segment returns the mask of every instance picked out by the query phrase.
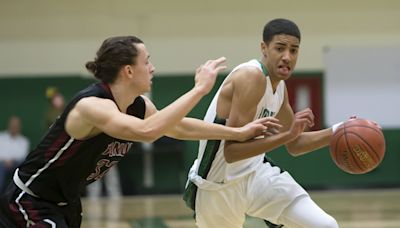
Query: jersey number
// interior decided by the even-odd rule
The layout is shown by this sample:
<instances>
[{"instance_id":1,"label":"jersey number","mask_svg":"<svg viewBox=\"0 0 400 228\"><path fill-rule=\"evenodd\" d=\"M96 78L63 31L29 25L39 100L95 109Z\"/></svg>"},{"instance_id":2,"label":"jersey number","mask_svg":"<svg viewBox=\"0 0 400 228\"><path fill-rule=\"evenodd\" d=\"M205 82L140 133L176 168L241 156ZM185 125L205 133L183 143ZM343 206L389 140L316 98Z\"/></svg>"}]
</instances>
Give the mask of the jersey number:
<instances>
[{"instance_id":1,"label":"jersey number","mask_svg":"<svg viewBox=\"0 0 400 228\"><path fill-rule=\"evenodd\" d=\"M111 167L117 163L119 162L117 161L111 161L107 159L102 159L97 162L97 165L95 169L95 172L91 173L87 179L89 181L93 179L96 181L100 179L108 172Z\"/></svg>"}]
</instances>

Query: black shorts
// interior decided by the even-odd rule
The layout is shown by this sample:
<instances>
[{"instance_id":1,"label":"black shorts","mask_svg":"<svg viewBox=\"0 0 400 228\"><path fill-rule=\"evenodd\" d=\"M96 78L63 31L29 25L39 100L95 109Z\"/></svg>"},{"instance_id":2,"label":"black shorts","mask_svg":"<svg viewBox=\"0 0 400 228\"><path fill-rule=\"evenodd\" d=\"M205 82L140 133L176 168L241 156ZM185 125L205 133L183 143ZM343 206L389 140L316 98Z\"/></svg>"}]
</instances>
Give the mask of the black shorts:
<instances>
[{"instance_id":1,"label":"black shorts","mask_svg":"<svg viewBox=\"0 0 400 228\"><path fill-rule=\"evenodd\" d=\"M58 206L57 204L29 195L21 190L13 183L11 183L6 190L0 197L0 228L11 228L26 227L37 228L53 227L62 228L80 228L82 217L82 210L81 203L78 198L74 204L70 204L63 206Z\"/></svg>"}]
</instances>

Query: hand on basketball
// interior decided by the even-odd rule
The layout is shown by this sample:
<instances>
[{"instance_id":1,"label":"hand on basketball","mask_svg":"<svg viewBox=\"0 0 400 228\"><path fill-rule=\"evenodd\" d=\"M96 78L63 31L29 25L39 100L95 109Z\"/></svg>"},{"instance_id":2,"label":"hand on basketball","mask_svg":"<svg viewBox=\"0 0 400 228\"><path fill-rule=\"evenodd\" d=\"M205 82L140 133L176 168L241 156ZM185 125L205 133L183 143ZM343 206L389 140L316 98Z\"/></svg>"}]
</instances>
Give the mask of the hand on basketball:
<instances>
[{"instance_id":1,"label":"hand on basketball","mask_svg":"<svg viewBox=\"0 0 400 228\"><path fill-rule=\"evenodd\" d=\"M332 132L335 133L335 132L345 121L344 122L340 122L333 125L332 128ZM359 119L358 118L357 115L353 115L349 117L348 121L355 120ZM369 121L375 125L380 129L382 129L380 125L376 122L371 120L367 120Z\"/></svg>"},{"instance_id":2,"label":"hand on basketball","mask_svg":"<svg viewBox=\"0 0 400 228\"><path fill-rule=\"evenodd\" d=\"M195 78L195 87L198 88L201 93L205 95L209 93L215 84L216 78L219 72L225 69L226 69L226 65L221 65L226 62L226 58L225 57L221 57L215 60L209 60L204 64L197 68Z\"/></svg>"},{"instance_id":3,"label":"hand on basketball","mask_svg":"<svg viewBox=\"0 0 400 228\"><path fill-rule=\"evenodd\" d=\"M273 117L265 117L260 119L255 120L252 122L247 124L241 128L242 134L241 133L242 137L238 140L240 141L244 141L260 136L265 135L263 136L268 136L279 133L279 129L283 126L279 124L279 120Z\"/></svg>"}]
</instances>

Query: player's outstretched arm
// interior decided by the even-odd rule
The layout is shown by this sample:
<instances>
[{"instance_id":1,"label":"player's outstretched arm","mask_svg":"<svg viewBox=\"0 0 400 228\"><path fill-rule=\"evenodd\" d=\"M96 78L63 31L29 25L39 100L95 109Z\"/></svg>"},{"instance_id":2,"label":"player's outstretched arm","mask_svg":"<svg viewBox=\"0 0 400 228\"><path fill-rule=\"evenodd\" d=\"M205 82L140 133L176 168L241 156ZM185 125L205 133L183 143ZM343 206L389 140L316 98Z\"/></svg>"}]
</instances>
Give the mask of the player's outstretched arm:
<instances>
[{"instance_id":1,"label":"player's outstretched arm","mask_svg":"<svg viewBox=\"0 0 400 228\"><path fill-rule=\"evenodd\" d=\"M78 138L85 138L92 132L98 129L102 132L114 137L127 140L152 142L166 133L169 129L175 125L192 110L195 105L200 101L202 97L210 92L215 83L217 75L220 71L227 67L223 65L227 59L222 57L215 60L210 60L201 66L196 70L195 81L195 86L189 91L174 102L158 112L150 116L144 120L119 112L115 104L111 101L94 97L85 98L79 101L70 113L67 119L66 128L67 132L73 137Z\"/></svg>"},{"instance_id":2,"label":"player's outstretched arm","mask_svg":"<svg viewBox=\"0 0 400 228\"><path fill-rule=\"evenodd\" d=\"M267 118L262 118L249 123L242 127L229 127L222 125L218 124L210 123L200 120L192 118L184 118L178 125L167 132L167 136L179 139L186 140L213 139L217 139L237 141L243 141L257 137L263 135L265 135L268 129L272 129L279 128L280 126L277 119L270 117L265 117Z\"/></svg>"},{"instance_id":3,"label":"player's outstretched arm","mask_svg":"<svg viewBox=\"0 0 400 228\"><path fill-rule=\"evenodd\" d=\"M334 132L336 128L340 126L344 122L339 122L341 123L334 124L332 127L324 129L313 131L309 131L301 133L296 139L285 145L289 153L294 156L297 156L309 153L326 146L329 144L330 139ZM355 116L351 116L350 119L356 118ZM300 112L307 111L306 109Z\"/></svg>"},{"instance_id":4,"label":"player's outstretched arm","mask_svg":"<svg viewBox=\"0 0 400 228\"><path fill-rule=\"evenodd\" d=\"M278 115L278 119L279 118L286 123L288 123L284 126L283 130L290 130L295 131L298 136L294 139L290 141L285 144L287 150L290 155L295 156L299 156L310 152L323 147L327 145L330 137L332 133L331 129L326 129L315 131L304 132L305 127L308 125L308 127L312 127L314 123L314 116L311 109L307 108L298 112L294 114L289 104L284 104L281 109L281 111ZM308 119L309 121L304 125L296 125L296 121L300 119Z\"/></svg>"}]
</instances>

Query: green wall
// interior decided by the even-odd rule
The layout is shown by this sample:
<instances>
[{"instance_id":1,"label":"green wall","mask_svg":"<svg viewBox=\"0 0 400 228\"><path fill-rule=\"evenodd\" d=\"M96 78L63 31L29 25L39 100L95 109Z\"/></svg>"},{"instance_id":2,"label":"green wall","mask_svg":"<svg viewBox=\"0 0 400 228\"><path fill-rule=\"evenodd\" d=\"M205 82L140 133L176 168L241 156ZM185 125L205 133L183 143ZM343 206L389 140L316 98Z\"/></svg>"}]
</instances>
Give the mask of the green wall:
<instances>
[{"instance_id":1,"label":"green wall","mask_svg":"<svg viewBox=\"0 0 400 228\"><path fill-rule=\"evenodd\" d=\"M300 157L290 157L283 147L271 152L270 156L282 167L290 172L298 182L307 188L352 188L400 186L400 129L384 129L387 146L386 155L381 165L370 173L362 175L350 175L339 170L331 160L328 148ZM19 115L23 121L23 132L32 141L32 147L39 141L45 131L44 122L44 115L47 105L45 91L48 86L57 86L65 96L67 101L78 91L94 81L93 79L70 75L63 77L24 77L0 79L0 102L1 106L0 119L0 129L5 129L8 116L14 114ZM143 150L137 146L119 165L124 193L129 194L176 193L182 191L186 180L186 174L197 155L197 141L172 141L163 139L157 142L153 154L154 176L155 184L152 188L148 188L143 185ZM153 82L153 90L152 94L154 103L160 109L172 102L194 85L193 77L167 75L163 77L154 77ZM188 116L202 118L218 86L216 86L210 94L203 98L201 102ZM218 77L217 85L222 82L223 77Z\"/></svg>"},{"instance_id":2,"label":"green wall","mask_svg":"<svg viewBox=\"0 0 400 228\"><path fill-rule=\"evenodd\" d=\"M94 81L91 79L86 79L76 76L54 77L35 77L37 78L19 76L18 78L10 78L0 79L0 103L1 107L0 118L0 129L6 128L8 119L10 115L17 115L21 117L23 125L22 131L31 141L31 147L35 145L40 139L46 129L44 118L48 103L46 96L46 90L48 86L57 86L65 96L67 102L78 90L82 89L87 85Z\"/></svg>"}]
</instances>

